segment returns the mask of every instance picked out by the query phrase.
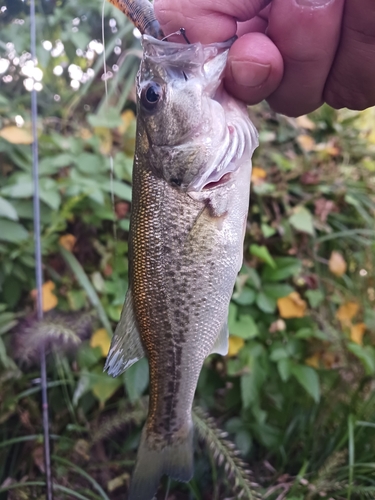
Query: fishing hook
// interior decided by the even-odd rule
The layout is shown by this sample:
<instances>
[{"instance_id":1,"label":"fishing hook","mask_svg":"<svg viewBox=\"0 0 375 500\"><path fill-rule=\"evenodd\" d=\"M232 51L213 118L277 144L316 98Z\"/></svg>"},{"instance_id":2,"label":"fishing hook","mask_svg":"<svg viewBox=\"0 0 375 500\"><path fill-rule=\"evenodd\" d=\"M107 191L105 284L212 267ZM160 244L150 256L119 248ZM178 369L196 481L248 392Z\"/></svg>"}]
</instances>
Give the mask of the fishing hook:
<instances>
[{"instance_id":1,"label":"fishing hook","mask_svg":"<svg viewBox=\"0 0 375 500\"><path fill-rule=\"evenodd\" d=\"M180 28L179 30L163 37L162 41L167 41L171 36L176 35L182 36L187 44L190 44L190 42L187 37L185 28Z\"/></svg>"}]
</instances>

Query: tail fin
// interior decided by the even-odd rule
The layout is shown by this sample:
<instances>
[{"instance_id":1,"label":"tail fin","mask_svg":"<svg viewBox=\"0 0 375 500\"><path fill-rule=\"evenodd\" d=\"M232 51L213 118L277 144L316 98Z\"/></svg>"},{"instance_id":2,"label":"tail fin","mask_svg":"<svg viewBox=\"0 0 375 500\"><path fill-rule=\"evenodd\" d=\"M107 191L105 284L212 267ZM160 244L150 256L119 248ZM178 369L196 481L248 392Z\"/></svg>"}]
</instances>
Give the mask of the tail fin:
<instances>
[{"instance_id":1,"label":"tail fin","mask_svg":"<svg viewBox=\"0 0 375 500\"><path fill-rule=\"evenodd\" d=\"M128 500L152 500L157 491L161 476L165 474L176 480L187 482L193 477L193 427L190 425L187 435L173 442L164 445L158 440L164 438L159 434L157 443L154 436L148 435L145 427L142 433L141 441L139 446L137 458L130 485Z\"/></svg>"}]
</instances>

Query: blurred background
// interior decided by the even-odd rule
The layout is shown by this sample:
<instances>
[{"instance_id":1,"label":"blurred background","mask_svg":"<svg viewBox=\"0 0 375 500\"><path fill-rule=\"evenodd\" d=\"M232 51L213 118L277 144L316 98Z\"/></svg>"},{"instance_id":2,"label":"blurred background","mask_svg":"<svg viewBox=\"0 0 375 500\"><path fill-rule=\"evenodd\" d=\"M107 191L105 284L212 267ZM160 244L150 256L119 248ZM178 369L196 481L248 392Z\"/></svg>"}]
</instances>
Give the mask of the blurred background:
<instances>
[{"instance_id":1,"label":"blurred background","mask_svg":"<svg viewBox=\"0 0 375 500\"><path fill-rule=\"evenodd\" d=\"M52 464L56 499L124 499L147 410L148 366L143 359L116 380L102 373L113 329L118 321L128 283L127 243L131 205L131 177L135 138L135 76L141 55L140 38L123 14L107 3L104 8L100 0L37 0L37 64L31 59L29 5L24 0L1 0L0 13L0 499L45 499L39 360L38 347L46 346L50 405ZM271 500L354 499L375 498L375 309L374 247L375 243L375 108L360 112L334 110L326 106L311 115L293 119L274 114L265 103L249 110L260 135L260 145L254 155L251 200L245 243L244 264L235 288L229 314L230 352L225 358L215 355L207 358L196 393L196 469L190 484L163 483L157 498L207 500L266 498ZM32 201L30 89L38 92L38 121L45 320L37 321Z\"/></svg>"}]
</instances>

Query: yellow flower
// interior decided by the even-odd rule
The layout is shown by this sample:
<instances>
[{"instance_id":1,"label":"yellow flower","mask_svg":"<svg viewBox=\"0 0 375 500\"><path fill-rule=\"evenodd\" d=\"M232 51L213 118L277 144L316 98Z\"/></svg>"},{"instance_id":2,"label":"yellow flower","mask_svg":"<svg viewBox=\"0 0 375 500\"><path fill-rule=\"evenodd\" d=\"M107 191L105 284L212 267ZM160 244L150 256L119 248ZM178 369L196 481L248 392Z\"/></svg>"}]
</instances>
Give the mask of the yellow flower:
<instances>
[{"instance_id":1,"label":"yellow flower","mask_svg":"<svg viewBox=\"0 0 375 500\"><path fill-rule=\"evenodd\" d=\"M111 341L107 331L104 327L100 329L96 330L93 334L90 340L90 346L94 348L96 347L100 347L103 357L107 356L110 346Z\"/></svg>"},{"instance_id":2,"label":"yellow flower","mask_svg":"<svg viewBox=\"0 0 375 500\"><path fill-rule=\"evenodd\" d=\"M235 357L244 345L244 341L245 340L240 337L234 336L230 336L229 339L229 345L228 356L231 357Z\"/></svg>"}]
</instances>

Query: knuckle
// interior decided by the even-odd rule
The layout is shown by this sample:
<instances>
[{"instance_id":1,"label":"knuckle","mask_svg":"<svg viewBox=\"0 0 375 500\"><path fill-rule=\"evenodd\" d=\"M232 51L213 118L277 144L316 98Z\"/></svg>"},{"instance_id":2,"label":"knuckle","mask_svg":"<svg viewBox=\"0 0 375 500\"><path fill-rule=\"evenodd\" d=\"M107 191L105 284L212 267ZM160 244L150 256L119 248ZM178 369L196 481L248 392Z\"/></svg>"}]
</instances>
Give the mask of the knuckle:
<instances>
[{"instance_id":1,"label":"knuckle","mask_svg":"<svg viewBox=\"0 0 375 500\"><path fill-rule=\"evenodd\" d=\"M362 110L374 105L375 103L375 95L369 95L355 88L350 88L341 84L328 84L324 92L324 99L327 104L336 109L340 109L345 107L349 109Z\"/></svg>"}]
</instances>

